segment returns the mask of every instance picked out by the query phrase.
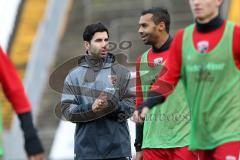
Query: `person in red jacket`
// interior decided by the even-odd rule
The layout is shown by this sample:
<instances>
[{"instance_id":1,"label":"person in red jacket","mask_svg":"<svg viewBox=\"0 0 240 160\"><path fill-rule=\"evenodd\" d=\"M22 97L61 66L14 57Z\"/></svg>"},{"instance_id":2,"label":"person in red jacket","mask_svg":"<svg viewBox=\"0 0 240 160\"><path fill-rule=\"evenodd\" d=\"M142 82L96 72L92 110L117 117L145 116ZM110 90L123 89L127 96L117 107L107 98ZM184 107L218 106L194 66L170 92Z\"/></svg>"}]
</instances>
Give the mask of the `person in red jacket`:
<instances>
[{"instance_id":1,"label":"person in red jacket","mask_svg":"<svg viewBox=\"0 0 240 160\"><path fill-rule=\"evenodd\" d=\"M184 82L191 111L192 120L190 150L199 150L201 160L215 160L236 159L240 159L240 102L239 98L240 92L240 27L232 23L221 18L219 11L223 1L221 0L189 0L191 9L196 20L194 24L187 27L176 34L170 49L170 54L166 65L168 69L167 73L159 78L148 93L148 99L141 104L140 108L134 114L134 120L139 123L144 119L147 112L154 106L156 101L163 103L172 90L181 78Z\"/></svg>"},{"instance_id":2,"label":"person in red jacket","mask_svg":"<svg viewBox=\"0 0 240 160\"><path fill-rule=\"evenodd\" d=\"M4 52L0 46L0 83L5 95L11 103L21 123L21 127L24 134L25 144L25 150L28 156L28 160L43 160L43 151L44 153L43 147L39 138L37 134L37 132L33 124L33 121L31 113L31 106L26 94L23 86L15 68L7 56ZM2 151L0 157L1 157L3 153ZM0 144L0 147L2 147L2 144Z\"/></svg>"}]
</instances>

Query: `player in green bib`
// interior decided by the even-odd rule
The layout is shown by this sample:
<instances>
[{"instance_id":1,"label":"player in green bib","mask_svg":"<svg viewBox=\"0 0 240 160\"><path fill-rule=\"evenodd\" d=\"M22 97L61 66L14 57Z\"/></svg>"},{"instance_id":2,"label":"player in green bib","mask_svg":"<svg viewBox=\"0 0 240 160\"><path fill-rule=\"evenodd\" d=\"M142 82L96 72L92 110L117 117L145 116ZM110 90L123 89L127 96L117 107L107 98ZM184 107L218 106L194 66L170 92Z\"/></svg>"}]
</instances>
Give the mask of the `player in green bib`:
<instances>
[{"instance_id":1,"label":"player in green bib","mask_svg":"<svg viewBox=\"0 0 240 160\"><path fill-rule=\"evenodd\" d=\"M134 118L138 123L147 118L148 112L155 108L154 101L163 102L169 94L161 88L166 88L163 82L176 86L179 82L183 82L186 91L188 103L191 111L191 122L190 143L189 148L192 150L199 150L200 160L239 160L240 158L240 70L240 27L228 21L222 19L219 13L219 9L223 1L221 0L189 0L190 6L196 19L195 23L178 32L173 41L170 50L170 54L166 65L168 72L162 76L152 85L147 98L140 106L140 108Z\"/></svg>"},{"instance_id":2,"label":"player in green bib","mask_svg":"<svg viewBox=\"0 0 240 160\"><path fill-rule=\"evenodd\" d=\"M152 160L178 160L176 159L192 160L197 159L196 155L192 152L188 150L190 125L190 113L185 94L185 92L182 81L177 86L177 88L171 96L162 104L156 104L152 110L148 112L144 121L144 125L140 124L136 124L136 138L135 145L137 153L137 159ZM136 87L136 106L138 107L147 97L147 93L158 76L165 71L164 65L168 56L168 50L172 40L169 34L170 18L167 10L162 8L152 8L142 12L139 23L139 30L140 36L143 42L148 45L153 46L141 56L138 59L136 63L136 80L137 78Z\"/></svg>"}]
</instances>

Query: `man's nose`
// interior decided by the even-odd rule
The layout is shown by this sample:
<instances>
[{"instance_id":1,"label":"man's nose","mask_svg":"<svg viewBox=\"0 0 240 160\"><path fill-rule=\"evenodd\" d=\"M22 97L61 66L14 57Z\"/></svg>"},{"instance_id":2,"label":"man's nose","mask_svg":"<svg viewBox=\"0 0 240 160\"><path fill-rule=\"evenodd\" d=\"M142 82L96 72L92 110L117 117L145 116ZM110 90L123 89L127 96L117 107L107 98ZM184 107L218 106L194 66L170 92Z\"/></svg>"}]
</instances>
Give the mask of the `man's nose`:
<instances>
[{"instance_id":1,"label":"man's nose","mask_svg":"<svg viewBox=\"0 0 240 160\"><path fill-rule=\"evenodd\" d=\"M143 32L143 31L142 27L139 27L138 31L141 35Z\"/></svg>"},{"instance_id":2,"label":"man's nose","mask_svg":"<svg viewBox=\"0 0 240 160\"><path fill-rule=\"evenodd\" d=\"M108 45L108 41L103 41L102 44L103 47L106 47Z\"/></svg>"}]
</instances>

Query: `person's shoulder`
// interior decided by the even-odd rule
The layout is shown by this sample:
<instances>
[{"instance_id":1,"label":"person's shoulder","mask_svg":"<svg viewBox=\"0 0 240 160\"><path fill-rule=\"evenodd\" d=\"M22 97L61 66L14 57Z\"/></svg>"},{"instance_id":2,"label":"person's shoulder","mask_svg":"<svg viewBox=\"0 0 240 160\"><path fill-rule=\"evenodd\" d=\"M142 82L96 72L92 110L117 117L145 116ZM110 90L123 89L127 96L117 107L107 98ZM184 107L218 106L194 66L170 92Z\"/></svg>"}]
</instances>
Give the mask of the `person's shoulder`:
<instances>
[{"instance_id":1,"label":"person's shoulder","mask_svg":"<svg viewBox=\"0 0 240 160\"><path fill-rule=\"evenodd\" d=\"M174 37L175 38L177 38L182 37L186 28L184 29L179 29L176 33Z\"/></svg>"},{"instance_id":2,"label":"person's shoulder","mask_svg":"<svg viewBox=\"0 0 240 160\"><path fill-rule=\"evenodd\" d=\"M239 32L240 30L240 25L235 23L235 22L228 20L224 20L225 24L232 24L230 25L234 26L234 31L235 31Z\"/></svg>"},{"instance_id":3,"label":"person's shoulder","mask_svg":"<svg viewBox=\"0 0 240 160\"><path fill-rule=\"evenodd\" d=\"M117 62L113 65L114 68L120 70L125 71L129 71L129 69L125 66Z\"/></svg>"},{"instance_id":4,"label":"person's shoulder","mask_svg":"<svg viewBox=\"0 0 240 160\"><path fill-rule=\"evenodd\" d=\"M0 47L0 56L2 57L6 57L7 55L4 50L3 50L1 46Z\"/></svg>"},{"instance_id":5,"label":"person's shoulder","mask_svg":"<svg viewBox=\"0 0 240 160\"><path fill-rule=\"evenodd\" d=\"M139 65L141 63L142 55L139 55L137 58L136 62L135 60L135 65Z\"/></svg>"},{"instance_id":6,"label":"person's shoulder","mask_svg":"<svg viewBox=\"0 0 240 160\"><path fill-rule=\"evenodd\" d=\"M239 40L240 34L240 25L235 23L231 21L227 21L227 22L232 24L234 27L234 36L233 34L234 38L235 39Z\"/></svg>"},{"instance_id":7,"label":"person's shoulder","mask_svg":"<svg viewBox=\"0 0 240 160\"><path fill-rule=\"evenodd\" d=\"M240 25L238 24L234 24L234 29L239 35L240 33Z\"/></svg>"},{"instance_id":8,"label":"person's shoulder","mask_svg":"<svg viewBox=\"0 0 240 160\"><path fill-rule=\"evenodd\" d=\"M238 24L236 24L235 27L237 30L240 30L240 25Z\"/></svg>"},{"instance_id":9,"label":"person's shoulder","mask_svg":"<svg viewBox=\"0 0 240 160\"><path fill-rule=\"evenodd\" d=\"M139 55L137 58L138 59L134 62L137 64L140 63L142 56L143 55Z\"/></svg>"},{"instance_id":10,"label":"person's shoulder","mask_svg":"<svg viewBox=\"0 0 240 160\"><path fill-rule=\"evenodd\" d=\"M139 64L140 63L142 58L144 54L147 54L151 52L151 48L148 49L142 53L142 54L138 56L136 62L135 60L135 64Z\"/></svg>"},{"instance_id":11,"label":"person's shoulder","mask_svg":"<svg viewBox=\"0 0 240 160\"><path fill-rule=\"evenodd\" d=\"M179 44L183 39L183 37L185 29L181 29L179 30L175 33L175 34L173 38L173 41L171 42L171 46L175 45L179 45Z\"/></svg>"},{"instance_id":12,"label":"person's shoulder","mask_svg":"<svg viewBox=\"0 0 240 160\"><path fill-rule=\"evenodd\" d=\"M80 66L75 66L75 67L70 70L69 70L68 74L67 74L65 79L67 80L71 80L72 82L72 80L77 78L78 77L82 75L81 71L82 73L82 67Z\"/></svg>"},{"instance_id":13,"label":"person's shoulder","mask_svg":"<svg viewBox=\"0 0 240 160\"><path fill-rule=\"evenodd\" d=\"M125 66L121 64L117 63L116 63L112 66L112 70L113 74L115 74L121 76L128 75L126 76L130 75L130 70Z\"/></svg>"}]
</instances>

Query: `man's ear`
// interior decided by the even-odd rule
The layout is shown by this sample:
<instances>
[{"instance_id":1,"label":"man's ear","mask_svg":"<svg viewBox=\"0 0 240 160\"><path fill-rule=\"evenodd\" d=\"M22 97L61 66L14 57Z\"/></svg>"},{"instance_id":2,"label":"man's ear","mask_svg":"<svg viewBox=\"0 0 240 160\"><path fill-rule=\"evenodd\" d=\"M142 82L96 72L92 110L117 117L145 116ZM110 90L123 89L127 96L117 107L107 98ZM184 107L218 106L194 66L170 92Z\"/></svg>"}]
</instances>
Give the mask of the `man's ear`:
<instances>
[{"instance_id":1,"label":"man's ear","mask_svg":"<svg viewBox=\"0 0 240 160\"><path fill-rule=\"evenodd\" d=\"M166 28L166 27L164 22L160 22L158 25L158 30L161 32L167 29Z\"/></svg>"},{"instance_id":2,"label":"man's ear","mask_svg":"<svg viewBox=\"0 0 240 160\"><path fill-rule=\"evenodd\" d=\"M84 41L84 47L87 52L90 48L90 43L88 41Z\"/></svg>"}]
</instances>

